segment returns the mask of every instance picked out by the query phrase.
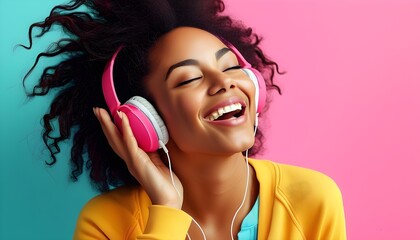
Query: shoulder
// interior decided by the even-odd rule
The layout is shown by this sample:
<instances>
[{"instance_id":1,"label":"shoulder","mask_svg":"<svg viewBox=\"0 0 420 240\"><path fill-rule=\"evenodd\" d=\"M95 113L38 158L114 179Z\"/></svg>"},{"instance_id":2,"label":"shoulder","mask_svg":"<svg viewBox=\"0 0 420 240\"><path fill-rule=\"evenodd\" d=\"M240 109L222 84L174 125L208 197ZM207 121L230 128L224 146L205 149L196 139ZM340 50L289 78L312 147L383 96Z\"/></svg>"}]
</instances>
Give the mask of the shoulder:
<instances>
[{"instance_id":1,"label":"shoulder","mask_svg":"<svg viewBox=\"0 0 420 240\"><path fill-rule=\"evenodd\" d=\"M283 192L289 196L297 200L300 198L304 198L309 196L321 198L331 197L337 195L341 195L340 190L335 181L330 177L325 174L318 171L306 168L282 164L278 164L278 168L280 168L280 173L279 190Z\"/></svg>"},{"instance_id":2,"label":"shoulder","mask_svg":"<svg viewBox=\"0 0 420 240\"><path fill-rule=\"evenodd\" d=\"M260 189L262 184L267 184L267 182L271 182L274 193L274 204L279 204L283 207L284 211L307 239L345 239L345 224L344 211L341 192L335 181L328 176L320 172L310 169L267 161L254 160L252 164L256 170L257 174L264 175L264 178L269 178L269 181L260 182Z\"/></svg>"},{"instance_id":3,"label":"shoulder","mask_svg":"<svg viewBox=\"0 0 420 240\"><path fill-rule=\"evenodd\" d=\"M105 214L103 210L107 209L111 211L114 210L123 211L134 212L138 210L138 206L139 190L135 187L120 187L107 192L103 193L89 200L82 210L82 213L88 213L89 215L96 214L100 213Z\"/></svg>"},{"instance_id":4,"label":"shoulder","mask_svg":"<svg viewBox=\"0 0 420 240\"><path fill-rule=\"evenodd\" d=\"M127 236L133 232L133 228L137 227L141 213L140 207L145 201L141 199L141 192L139 187L120 187L113 190L101 194L88 201L82 209L79 215L76 226L74 239L85 239L85 234L93 235L98 239L102 239L103 235L109 238L113 236Z\"/></svg>"},{"instance_id":5,"label":"shoulder","mask_svg":"<svg viewBox=\"0 0 420 240\"><path fill-rule=\"evenodd\" d=\"M330 198L338 195L341 199L341 192L335 181L325 174L318 171L306 168L273 162L265 160L252 160L252 165L257 173L264 178L269 178L275 185L277 191L295 202L314 200L320 197L319 201L325 198Z\"/></svg>"}]
</instances>

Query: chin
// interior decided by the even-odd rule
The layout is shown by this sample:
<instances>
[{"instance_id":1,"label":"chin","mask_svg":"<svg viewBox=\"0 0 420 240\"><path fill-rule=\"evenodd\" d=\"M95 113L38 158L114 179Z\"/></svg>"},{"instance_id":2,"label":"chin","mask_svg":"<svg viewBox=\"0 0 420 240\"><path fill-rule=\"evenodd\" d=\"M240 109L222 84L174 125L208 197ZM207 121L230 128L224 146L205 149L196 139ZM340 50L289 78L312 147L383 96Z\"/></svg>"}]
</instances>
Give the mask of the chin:
<instances>
[{"instance_id":1,"label":"chin","mask_svg":"<svg viewBox=\"0 0 420 240\"><path fill-rule=\"evenodd\" d=\"M245 147L241 152L247 151L248 150L254 146L255 141L252 141L252 143L246 145Z\"/></svg>"},{"instance_id":2,"label":"chin","mask_svg":"<svg viewBox=\"0 0 420 240\"><path fill-rule=\"evenodd\" d=\"M255 142L255 138L253 137L251 138L243 138L239 140L241 141L235 141L236 144L234 146L235 153L240 152L244 152L249 149L252 148Z\"/></svg>"}]
</instances>

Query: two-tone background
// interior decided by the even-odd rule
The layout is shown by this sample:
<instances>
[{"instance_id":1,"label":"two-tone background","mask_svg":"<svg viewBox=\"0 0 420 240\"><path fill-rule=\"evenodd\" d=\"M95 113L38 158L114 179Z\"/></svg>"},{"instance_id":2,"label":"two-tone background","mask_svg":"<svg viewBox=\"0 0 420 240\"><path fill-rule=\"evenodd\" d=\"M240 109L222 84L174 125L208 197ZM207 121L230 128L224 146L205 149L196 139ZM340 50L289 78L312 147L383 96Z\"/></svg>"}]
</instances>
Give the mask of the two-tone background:
<instances>
[{"instance_id":1,"label":"two-tone background","mask_svg":"<svg viewBox=\"0 0 420 240\"><path fill-rule=\"evenodd\" d=\"M226 0L228 12L241 19L264 37L263 48L288 74L276 78L278 84L282 87L283 95L274 97L268 116L269 120L263 122L267 138L266 150L260 158L307 167L323 172L335 179L343 193L349 239L376 239L380 240L403 239L420 239L418 217L420 213L420 110L420 1L408 0ZM78 183L70 183L68 176L68 163L69 147L63 145L59 160L54 168L45 167L43 160L48 159L48 153L41 140L41 116L47 109L51 96L28 101L24 93L21 80L34 61L36 53L47 46L48 40L35 41L34 50L30 51L14 47L19 43L27 44L27 28L33 22L41 20L49 13L51 7L64 1L39 0L35 1L16 0L12 1L0 0L0 207L0 239L71 239L78 213L86 201L96 194L89 185L85 175ZM42 69L38 67L27 83L33 83ZM60 32L47 35L50 40L59 37ZM54 61L40 61L43 66Z\"/></svg>"}]
</instances>

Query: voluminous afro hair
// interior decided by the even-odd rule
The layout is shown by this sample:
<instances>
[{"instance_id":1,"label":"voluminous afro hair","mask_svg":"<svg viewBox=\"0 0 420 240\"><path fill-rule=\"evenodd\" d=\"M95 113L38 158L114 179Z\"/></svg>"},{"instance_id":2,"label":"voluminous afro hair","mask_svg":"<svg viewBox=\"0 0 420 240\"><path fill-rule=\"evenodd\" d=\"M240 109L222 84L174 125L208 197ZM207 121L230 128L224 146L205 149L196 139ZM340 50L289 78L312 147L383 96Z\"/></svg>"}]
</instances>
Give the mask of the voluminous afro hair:
<instances>
[{"instance_id":1,"label":"voluminous afro hair","mask_svg":"<svg viewBox=\"0 0 420 240\"><path fill-rule=\"evenodd\" d=\"M54 57L59 55L65 57L58 64L46 67L35 86L27 93L31 97L46 95L53 89L59 90L52 102L49 111L43 118L44 127L43 140L51 155L51 160L45 163L53 166L57 160L56 156L60 151L59 145L66 139L73 138L71 153L71 178L76 181L85 168L90 172L91 181L99 191L109 190L110 186L138 184L129 172L124 162L116 155L108 144L99 124L92 111L93 107L106 107L101 88L101 77L106 63L120 46L124 46L115 67L115 85L120 101L124 102L132 96L141 96L148 97L142 86L142 80L148 72L148 53L154 42L164 34L177 27L188 26L203 29L232 43L252 65L263 73L268 90L273 89L280 93L280 89L273 83L274 73L279 73L277 64L267 58L259 46L261 39L252 29L244 26L241 22L235 21L230 17L222 14L225 7L222 0L74 0L67 4L54 7L47 18L43 21L32 24L29 29L29 46L22 46L28 49L32 48L33 31L36 27L42 31L34 37L41 37L51 30L52 26L60 26L69 37L56 40L45 52L39 53L34 64L24 79L32 72L41 57ZM262 146L262 134L258 129L255 144L250 150L250 156L255 155ZM54 120L58 120L59 134L52 135L53 131L52 125Z\"/></svg>"}]
</instances>

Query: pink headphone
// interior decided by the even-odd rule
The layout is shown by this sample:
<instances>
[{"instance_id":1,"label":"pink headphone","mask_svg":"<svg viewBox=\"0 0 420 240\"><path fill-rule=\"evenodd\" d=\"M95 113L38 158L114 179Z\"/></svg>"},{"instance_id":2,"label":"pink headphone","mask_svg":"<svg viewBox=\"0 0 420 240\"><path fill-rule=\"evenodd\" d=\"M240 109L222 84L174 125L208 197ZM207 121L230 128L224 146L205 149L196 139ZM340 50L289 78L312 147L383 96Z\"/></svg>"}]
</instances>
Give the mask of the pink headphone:
<instances>
[{"instance_id":1,"label":"pink headphone","mask_svg":"<svg viewBox=\"0 0 420 240\"><path fill-rule=\"evenodd\" d=\"M137 96L132 97L125 103L121 105L115 92L113 77L113 68L116 57L123 47L121 45L113 55L111 59L106 66L102 76L102 83L103 93L111 114L118 129L121 129L122 124L121 120L118 116L117 111L122 111L127 115L134 135L140 148L146 152L153 152L162 147L162 144L166 145L169 139L169 135L166 127L163 121L153 106L144 98ZM256 90L256 99L257 113L261 112L265 104L266 96L266 87L264 79L259 71L255 69L251 66L234 46L224 40L222 40L236 56L242 69L254 83Z\"/></svg>"}]
</instances>

